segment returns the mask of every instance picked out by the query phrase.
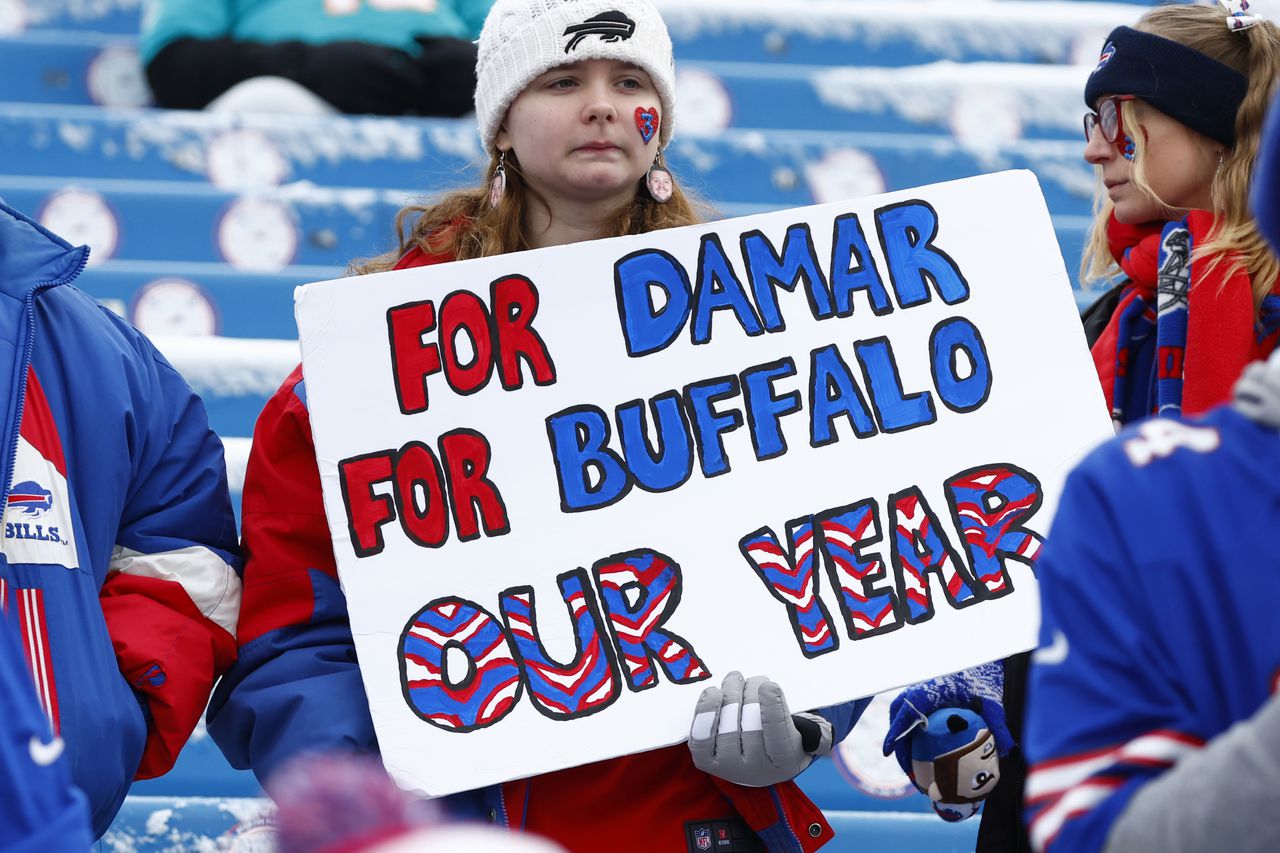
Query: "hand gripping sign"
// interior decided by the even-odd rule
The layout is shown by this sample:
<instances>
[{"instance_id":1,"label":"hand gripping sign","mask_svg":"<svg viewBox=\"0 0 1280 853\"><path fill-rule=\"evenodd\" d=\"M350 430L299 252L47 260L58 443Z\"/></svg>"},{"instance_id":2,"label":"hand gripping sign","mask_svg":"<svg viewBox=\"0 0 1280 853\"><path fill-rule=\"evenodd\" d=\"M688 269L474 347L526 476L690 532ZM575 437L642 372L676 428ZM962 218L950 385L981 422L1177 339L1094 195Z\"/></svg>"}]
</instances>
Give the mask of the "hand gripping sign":
<instances>
[{"instance_id":1,"label":"hand gripping sign","mask_svg":"<svg viewBox=\"0 0 1280 853\"><path fill-rule=\"evenodd\" d=\"M1032 174L1009 172L880 196L651 233L306 286L296 296L305 372L326 507L364 682L385 763L402 785L436 796L682 741L700 690L733 670L772 677L798 710L830 705L1034 646L1038 615L1033 565L1066 472L1088 447L1112 433L1047 211Z\"/></svg>"}]
</instances>

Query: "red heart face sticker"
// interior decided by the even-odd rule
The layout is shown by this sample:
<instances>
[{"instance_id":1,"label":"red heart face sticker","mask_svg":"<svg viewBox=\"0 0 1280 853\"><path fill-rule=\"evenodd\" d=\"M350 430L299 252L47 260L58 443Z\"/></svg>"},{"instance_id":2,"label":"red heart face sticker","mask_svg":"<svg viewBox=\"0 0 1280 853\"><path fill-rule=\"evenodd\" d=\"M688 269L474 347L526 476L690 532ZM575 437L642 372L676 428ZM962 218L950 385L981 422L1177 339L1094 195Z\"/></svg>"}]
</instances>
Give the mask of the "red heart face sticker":
<instances>
[{"instance_id":1,"label":"red heart face sticker","mask_svg":"<svg viewBox=\"0 0 1280 853\"><path fill-rule=\"evenodd\" d=\"M660 124L660 119L657 109L653 107L637 107L634 115L637 128L645 144L648 144L657 132Z\"/></svg>"}]
</instances>

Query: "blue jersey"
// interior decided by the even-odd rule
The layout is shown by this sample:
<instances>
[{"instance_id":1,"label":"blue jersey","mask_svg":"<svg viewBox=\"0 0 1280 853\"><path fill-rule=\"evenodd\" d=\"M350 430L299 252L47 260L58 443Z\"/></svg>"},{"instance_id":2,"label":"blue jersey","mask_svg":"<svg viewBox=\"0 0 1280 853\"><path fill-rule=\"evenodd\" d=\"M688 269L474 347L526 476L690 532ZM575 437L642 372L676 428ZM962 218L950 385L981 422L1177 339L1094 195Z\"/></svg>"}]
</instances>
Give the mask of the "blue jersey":
<instances>
[{"instance_id":1,"label":"blue jersey","mask_svg":"<svg viewBox=\"0 0 1280 853\"><path fill-rule=\"evenodd\" d=\"M83 795L72 786L61 739L54 736L49 721L36 698L33 681L11 620L0 614L0 736L0 849L13 853L56 853L60 851L86 851L91 844L88 813Z\"/></svg>"},{"instance_id":2,"label":"blue jersey","mask_svg":"<svg viewBox=\"0 0 1280 853\"><path fill-rule=\"evenodd\" d=\"M1280 667L1280 621L1274 612L1280 597L1280 434L1224 406L1197 420L1154 419L1135 425L1093 453L1071 474L1038 567L1043 619L1030 682L1025 750L1031 765L1025 792L1032 844L1039 851L1096 851L1104 848L1113 823L1138 789L1233 724L1250 717L1270 698Z\"/></svg>"}]
</instances>

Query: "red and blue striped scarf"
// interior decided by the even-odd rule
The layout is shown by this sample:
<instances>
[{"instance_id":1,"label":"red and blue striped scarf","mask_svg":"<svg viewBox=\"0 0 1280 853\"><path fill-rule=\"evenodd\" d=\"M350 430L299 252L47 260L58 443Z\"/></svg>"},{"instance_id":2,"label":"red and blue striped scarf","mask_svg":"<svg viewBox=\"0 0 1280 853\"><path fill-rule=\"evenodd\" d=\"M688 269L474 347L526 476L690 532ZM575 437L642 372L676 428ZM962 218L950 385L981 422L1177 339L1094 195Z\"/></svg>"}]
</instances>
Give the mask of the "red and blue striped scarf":
<instances>
[{"instance_id":1,"label":"red and blue striped scarf","mask_svg":"<svg viewBox=\"0 0 1280 853\"><path fill-rule=\"evenodd\" d=\"M1246 364L1270 353L1280 338L1280 293L1273 292L1255 313L1249 276L1222 263L1209 271L1210 259L1190 260L1195 246L1207 240L1214 223L1211 213L1192 210L1185 220L1134 226L1121 225L1113 217L1108 226L1108 244L1129 281L1106 328L1091 350L1113 419L1120 425L1153 414L1199 413L1230 399L1231 389Z\"/></svg>"}]
</instances>

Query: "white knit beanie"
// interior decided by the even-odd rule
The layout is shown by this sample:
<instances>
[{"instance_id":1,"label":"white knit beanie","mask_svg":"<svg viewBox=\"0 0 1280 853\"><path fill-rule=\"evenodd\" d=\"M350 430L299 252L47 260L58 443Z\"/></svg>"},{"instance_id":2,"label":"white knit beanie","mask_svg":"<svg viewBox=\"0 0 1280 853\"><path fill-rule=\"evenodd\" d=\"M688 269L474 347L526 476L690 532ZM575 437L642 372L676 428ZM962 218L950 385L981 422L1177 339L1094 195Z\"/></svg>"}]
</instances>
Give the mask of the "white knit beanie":
<instances>
[{"instance_id":1,"label":"white knit beanie","mask_svg":"<svg viewBox=\"0 0 1280 853\"><path fill-rule=\"evenodd\" d=\"M671 42L666 26L650 0L496 0L486 19L479 39L475 104L480 135L485 150L492 153L496 134L512 102L534 78L556 67L588 59L610 59L631 63L649 73L662 104L658 143L665 147L672 134L674 122L674 65Z\"/></svg>"}]
</instances>

